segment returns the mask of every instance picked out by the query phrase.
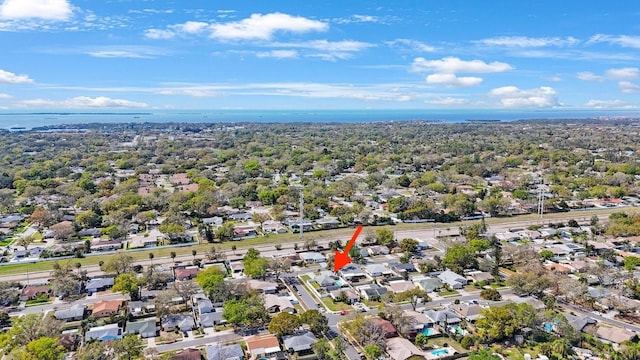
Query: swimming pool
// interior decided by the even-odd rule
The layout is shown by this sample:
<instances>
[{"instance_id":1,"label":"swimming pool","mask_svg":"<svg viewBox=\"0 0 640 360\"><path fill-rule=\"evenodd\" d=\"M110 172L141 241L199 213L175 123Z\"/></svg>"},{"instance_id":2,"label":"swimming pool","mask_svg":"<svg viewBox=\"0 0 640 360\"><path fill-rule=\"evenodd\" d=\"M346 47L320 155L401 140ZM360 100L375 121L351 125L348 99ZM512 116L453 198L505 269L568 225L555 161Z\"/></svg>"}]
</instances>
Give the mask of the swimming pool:
<instances>
[{"instance_id":1,"label":"swimming pool","mask_svg":"<svg viewBox=\"0 0 640 360\"><path fill-rule=\"evenodd\" d=\"M438 334L438 332L433 328L424 328L422 332L423 335L428 336L432 336Z\"/></svg>"},{"instance_id":2,"label":"swimming pool","mask_svg":"<svg viewBox=\"0 0 640 360\"><path fill-rule=\"evenodd\" d=\"M438 357L443 356L449 355L449 350L445 348L441 349L438 349L432 350L429 352L433 355Z\"/></svg>"}]
</instances>

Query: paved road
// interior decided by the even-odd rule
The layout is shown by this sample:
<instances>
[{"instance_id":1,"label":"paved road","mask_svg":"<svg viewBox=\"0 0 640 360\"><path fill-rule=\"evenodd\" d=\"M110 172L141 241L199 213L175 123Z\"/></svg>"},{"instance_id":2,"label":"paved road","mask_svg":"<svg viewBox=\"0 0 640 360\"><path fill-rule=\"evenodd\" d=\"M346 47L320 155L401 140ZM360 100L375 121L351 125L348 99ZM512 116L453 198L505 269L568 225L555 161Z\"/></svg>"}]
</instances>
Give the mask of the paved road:
<instances>
[{"instance_id":1,"label":"paved road","mask_svg":"<svg viewBox=\"0 0 640 360\"><path fill-rule=\"evenodd\" d=\"M181 341L169 344L159 345L155 346L155 348L159 353L196 347L200 347L209 344L223 344L243 341L242 337L234 333L232 329L219 334L205 336L201 338L188 338Z\"/></svg>"}]
</instances>

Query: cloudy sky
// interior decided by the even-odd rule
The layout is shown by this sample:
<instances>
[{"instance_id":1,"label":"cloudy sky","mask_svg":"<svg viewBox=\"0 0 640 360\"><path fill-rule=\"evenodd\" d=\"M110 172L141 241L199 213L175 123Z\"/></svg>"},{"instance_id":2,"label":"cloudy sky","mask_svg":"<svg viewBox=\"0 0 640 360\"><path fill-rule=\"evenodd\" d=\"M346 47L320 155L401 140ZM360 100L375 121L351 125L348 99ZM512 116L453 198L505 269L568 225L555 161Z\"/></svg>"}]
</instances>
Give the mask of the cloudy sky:
<instances>
[{"instance_id":1,"label":"cloudy sky","mask_svg":"<svg viewBox=\"0 0 640 360\"><path fill-rule=\"evenodd\" d=\"M0 0L0 109L90 109L121 108L174 109L463 109L637 109L640 105L640 2L626 0L594 1L472 1L460 0L336 1L162 0Z\"/></svg>"}]
</instances>

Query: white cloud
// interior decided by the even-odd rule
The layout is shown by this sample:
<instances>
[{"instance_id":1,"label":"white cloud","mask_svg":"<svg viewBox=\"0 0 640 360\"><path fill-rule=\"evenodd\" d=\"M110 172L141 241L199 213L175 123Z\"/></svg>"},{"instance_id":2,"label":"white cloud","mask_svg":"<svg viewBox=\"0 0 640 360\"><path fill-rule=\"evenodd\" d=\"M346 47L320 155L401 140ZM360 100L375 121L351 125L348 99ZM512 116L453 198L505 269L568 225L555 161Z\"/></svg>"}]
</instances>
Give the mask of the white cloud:
<instances>
[{"instance_id":1,"label":"white cloud","mask_svg":"<svg viewBox=\"0 0 640 360\"><path fill-rule=\"evenodd\" d=\"M0 99L9 99L13 97L12 95L4 93L0 93Z\"/></svg>"},{"instance_id":2,"label":"white cloud","mask_svg":"<svg viewBox=\"0 0 640 360\"><path fill-rule=\"evenodd\" d=\"M618 84L619 88L622 93L640 93L640 85L627 81L620 81Z\"/></svg>"},{"instance_id":3,"label":"white cloud","mask_svg":"<svg viewBox=\"0 0 640 360\"><path fill-rule=\"evenodd\" d=\"M306 53L305 56L310 57L316 57L328 61L332 61L348 59L352 57L354 53L376 46L374 44L363 42L349 40L339 41L313 40L313 41L281 43L282 42L269 43L264 46L271 47L302 49L318 51L315 53Z\"/></svg>"},{"instance_id":4,"label":"white cloud","mask_svg":"<svg viewBox=\"0 0 640 360\"><path fill-rule=\"evenodd\" d=\"M5 0L0 6L0 18L7 19L40 19L54 21L66 21L72 16L72 7L68 0Z\"/></svg>"},{"instance_id":5,"label":"white cloud","mask_svg":"<svg viewBox=\"0 0 640 360\"><path fill-rule=\"evenodd\" d=\"M414 59L414 60L411 66L412 71L416 72L435 71L439 73L456 73L460 72L467 73L487 73L508 71L513 69L512 65L502 62L496 62L487 63L481 60L469 60L471 61L462 60L456 57L446 57L439 60L430 60L421 57Z\"/></svg>"},{"instance_id":6,"label":"white cloud","mask_svg":"<svg viewBox=\"0 0 640 360\"><path fill-rule=\"evenodd\" d=\"M94 98L86 96L77 96L79 97L70 98L63 101L55 101L43 99L39 99L25 100L18 103L17 105L22 107L37 108L117 108L144 108L150 106L145 103L119 99L114 99L102 96L96 97Z\"/></svg>"},{"instance_id":7,"label":"white cloud","mask_svg":"<svg viewBox=\"0 0 640 360\"><path fill-rule=\"evenodd\" d=\"M456 75L449 73L437 73L426 76L426 82L432 84L440 84L445 85L449 87L469 87L476 86L482 83L483 79L478 77L457 77Z\"/></svg>"},{"instance_id":8,"label":"white cloud","mask_svg":"<svg viewBox=\"0 0 640 360\"><path fill-rule=\"evenodd\" d=\"M156 39L169 39L179 36L194 35L206 33L212 38L224 41L237 40L270 40L276 32L284 32L303 33L315 31L319 32L326 31L329 27L326 23L308 18L280 13L270 13L268 14L253 14L248 18L238 21L223 23L219 22L215 23L211 23L195 21L188 21L184 23L170 25L165 29L158 29L154 28L146 30L144 34L147 38Z\"/></svg>"},{"instance_id":9,"label":"white cloud","mask_svg":"<svg viewBox=\"0 0 640 360\"><path fill-rule=\"evenodd\" d=\"M149 59L161 55L166 55L167 52L158 48L142 46L105 46L107 47L96 48L85 50L81 50L82 53L95 57L104 58L126 58Z\"/></svg>"},{"instance_id":10,"label":"white cloud","mask_svg":"<svg viewBox=\"0 0 640 360\"><path fill-rule=\"evenodd\" d=\"M209 24L205 22L188 21L182 24L175 25L175 30L183 32L189 34L195 34L200 33L206 29L210 26Z\"/></svg>"},{"instance_id":11,"label":"white cloud","mask_svg":"<svg viewBox=\"0 0 640 360\"><path fill-rule=\"evenodd\" d=\"M590 72L581 72L577 74L577 78L581 80L588 81L604 81L604 77L599 75L594 74Z\"/></svg>"},{"instance_id":12,"label":"white cloud","mask_svg":"<svg viewBox=\"0 0 640 360\"><path fill-rule=\"evenodd\" d=\"M639 77L640 73L639 69L634 67L628 67L626 68L616 68L608 69L605 73L606 77L613 80L624 80L628 81L637 79Z\"/></svg>"},{"instance_id":13,"label":"white cloud","mask_svg":"<svg viewBox=\"0 0 640 360\"><path fill-rule=\"evenodd\" d=\"M215 23L210 25L211 31L211 37L223 40L268 40L272 38L273 34L280 31L285 32L304 33L314 31L326 31L328 27L327 23L298 16L293 16L281 13L271 13L269 14L253 14L248 18L236 22L222 23Z\"/></svg>"},{"instance_id":14,"label":"white cloud","mask_svg":"<svg viewBox=\"0 0 640 360\"><path fill-rule=\"evenodd\" d=\"M11 72L10 72L0 69L0 85L1 83L12 84L31 83L34 81L27 75L17 75Z\"/></svg>"},{"instance_id":15,"label":"white cloud","mask_svg":"<svg viewBox=\"0 0 640 360\"><path fill-rule=\"evenodd\" d=\"M575 45L580 42L578 39L571 37L562 38L558 37L534 38L521 36L505 36L501 37L497 37L480 40L474 42L480 44L492 46L513 47L543 47L552 46L557 47Z\"/></svg>"},{"instance_id":16,"label":"white cloud","mask_svg":"<svg viewBox=\"0 0 640 360\"><path fill-rule=\"evenodd\" d=\"M360 15L356 14L349 17L343 18L338 18L332 19L332 21L339 24L360 23L375 23L382 22L381 18L377 16L367 15Z\"/></svg>"},{"instance_id":17,"label":"white cloud","mask_svg":"<svg viewBox=\"0 0 640 360\"><path fill-rule=\"evenodd\" d=\"M595 108L599 109L608 108L632 108L634 107L630 104L624 101L620 100L597 100L591 99L585 104L586 106Z\"/></svg>"},{"instance_id":18,"label":"white cloud","mask_svg":"<svg viewBox=\"0 0 640 360\"><path fill-rule=\"evenodd\" d=\"M556 91L550 87L542 87L530 89L520 89L514 86L507 86L493 89L489 93L490 96L500 98L500 102L502 106L510 108L539 107L552 107L561 106L556 96Z\"/></svg>"},{"instance_id":19,"label":"white cloud","mask_svg":"<svg viewBox=\"0 0 640 360\"><path fill-rule=\"evenodd\" d=\"M441 98L443 97L438 97L436 98L423 101L428 104L441 105L463 105L471 103L468 99L460 98L447 97Z\"/></svg>"},{"instance_id":20,"label":"white cloud","mask_svg":"<svg viewBox=\"0 0 640 360\"><path fill-rule=\"evenodd\" d=\"M167 95L185 95L198 98L218 96L218 93L210 90L205 89L191 88L184 89L167 89L155 91L156 94Z\"/></svg>"},{"instance_id":21,"label":"white cloud","mask_svg":"<svg viewBox=\"0 0 640 360\"><path fill-rule=\"evenodd\" d=\"M391 47L403 49L420 52L433 52L437 50L435 47L419 41L410 39L406 39L400 38L401 39L396 39L392 41L385 42L385 44Z\"/></svg>"},{"instance_id":22,"label":"white cloud","mask_svg":"<svg viewBox=\"0 0 640 360\"><path fill-rule=\"evenodd\" d=\"M170 30L152 29L147 29L149 30L145 30L144 34L147 38L154 39L170 39L176 36L176 34L174 31Z\"/></svg>"},{"instance_id":23,"label":"white cloud","mask_svg":"<svg viewBox=\"0 0 640 360\"><path fill-rule=\"evenodd\" d=\"M589 39L589 43L600 43L604 42L606 43L618 45L623 47L636 48L640 48L640 36L618 35L612 35L598 34L593 36Z\"/></svg>"},{"instance_id":24,"label":"white cloud","mask_svg":"<svg viewBox=\"0 0 640 360\"><path fill-rule=\"evenodd\" d=\"M257 51L256 56L260 58L275 58L280 59L291 58L295 58L298 56L298 52L294 50L271 50L273 51L262 52L258 52Z\"/></svg>"}]
</instances>

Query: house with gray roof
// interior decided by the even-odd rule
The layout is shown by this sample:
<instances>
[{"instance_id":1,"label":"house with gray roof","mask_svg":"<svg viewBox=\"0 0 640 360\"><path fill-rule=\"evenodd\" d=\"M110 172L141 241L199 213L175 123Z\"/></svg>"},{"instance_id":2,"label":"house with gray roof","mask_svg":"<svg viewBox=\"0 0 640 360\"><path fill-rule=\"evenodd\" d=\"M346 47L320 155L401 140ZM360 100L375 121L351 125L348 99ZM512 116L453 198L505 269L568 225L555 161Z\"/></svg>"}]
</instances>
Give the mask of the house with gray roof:
<instances>
[{"instance_id":1,"label":"house with gray roof","mask_svg":"<svg viewBox=\"0 0 640 360\"><path fill-rule=\"evenodd\" d=\"M365 271L372 277L388 277L396 275L392 270L383 264L377 263L372 263L374 264L369 264L365 266Z\"/></svg>"},{"instance_id":2,"label":"house with gray roof","mask_svg":"<svg viewBox=\"0 0 640 360\"><path fill-rule=\"evenodd\" d=\"M128 322L125 329L125 334L139 334L141 338L146 338L155 337L157 332L157 326L155 317L147 319L133 322Z\"/></svg>"},{"instance_id":3,"label":"house with gray roof","mask_svg":"<svg viewBox=\"0 0 640 360\"><path fill-rule=\"evenodd\" d=\"M188 315L174 314L175 315L170 315L166 317L162 320L161 325L163 330L168 332L173 331L177 328L183 331L188 331L193 330L196 326L195 322L192 316Z\"/></svg>"},{"instance_id":4,"label":"house with gray roof","mask_svg":"<svg viewBox=\"0 0 640 360\"><path fill-rule=\"evenodd\" d=\"M85 340L88 341L94 340L103 341L111 341L122 338L122 334L119 324L115 323L102 326L90 328L85 334Z\"/></svg>"},{"instance_id":5,"label":"house with gray roof","mask_svg":"<svg viewBox=\"0 0 640 360\"><path fill-rule=\"evenodd\" d=\"M441 280L437 278L425 277L414 281L414 284L422 289L427 292L433 292L439 290L442 286L442 282Z\"/></svg>"},{"instance_id":6,"label":"house with gray roof","mask_svg":"<svg viewBox=\"0 0 640 360\"><path fill-rule=\"evenodd\" d=\"M211 344L206 346L205 351L207 360L244 360L245 356L241 346L238 344L225 345L217 344Z\"/></svg>"},{"instance_id":7,"label":"house with gray roof","mask_svg":"<svg viewBox=\"0 0 640 360\"><path fill-rule=\"evenodd\" d=\"M431 309L423 312L432 322L441 326L442 327L455 325L460 323L461 321L460 317L452 311L446 309L444 310L438 310Z\"/></svg>"},{"instance_id":8,"label":"house with gray roof","mask_svg":"<svg viewBox=\"0 0 640 360\"><path fill-rule=\"evenodd\" d=\"M387 288L376 284L377 283L369 284L357 287L356 289L359 290L363 297L367 300L375 301L379 301L385 296L387 292Z\"/></svg>"},{"instance_id":9,"label":"house with gray roof","mask_svg":"<svg viewBox=\"0 0 640 360\"><path fill-rule=\"evenodd\" d=\"M315 276L313 280L318 283L321 287L326 288L336 286L336 283L341 280L340 279L339 277L333 274L333 272L329 271L321 271L320 275Z\"/></svg>"},{"instance_id":10,"label":"house with gray roof","mask_svg":"<svg viewBox=\"0 0 640 360\"><path fill-rule=\"evenodd\" d=\"M59 310L54 313L54 317L58 320L65 321L78 321L83 319L84 317L87 306L83 304L74 304L70 309Z\"/></svg>"},{"instance_id":11,"label":"house with gray roof","mask_svg":"<svg viewBox=\"0 0 640 360\"><path fill-rule=\"evenodd\" d=\"M449 285L453 289L461 289L468 284L467 279L456 273L447 269L439 274L437 277L445 284Z\"/></svg>"},{"instance_id":12,"label":"house with gray roof","mask_svg":"<svg viewBox=\"0 0 640 360\"><path fill-rule=\"evenodd\" d=\"M226 320L222 317L223 311L221 308L219 311L200 314L198 320L198 324L205 328L226 323Z\"/></svg>"},{"instance_id":13,"label":"house with gray roof","mask_svg":"<svg viewBox=\"0 0 640 360\"><path fill-rule=\"evenodd\" d=\"M114 284L114 278L94 278L89 280L85 288L88 294L92 294L96 292L103 291L111 288Z\"/></svg>"},{"instance_id":14,"label":"house with gray roof","mask_svg":"<svg viewBox=\"0 0 640 360\"><path fill-rule=\"evenodd\" d=\"M213 309L213 305L210 299L199 299L197 303L197 310L198 314L212 313Z\"/></svg>"},{"instance_id":15,"label":"house with gray roof","mask_svg":"<svg viewBox=\"0 0 640 360\"><path fill-rule=\"evenodd\" d=\"M325 256L318 252L309 251L307 252L302 252L298 254L301 259L306 263L321 263L326 262L326 260Z\"/></svg>"},{"instance_id":16,"label":"house with gray roof","mask_svg":"<svg viewBox=\"0 0 640 360\"><path fill-rule=\"evenodd\" d=\"M285 348L292 350L299 355L311 354L312 352L311 346L318 341L318 340L313 333L309 331L305 331L305 332L294 335L284 336L282 338Z\"/></svg>"}]
</instances>

